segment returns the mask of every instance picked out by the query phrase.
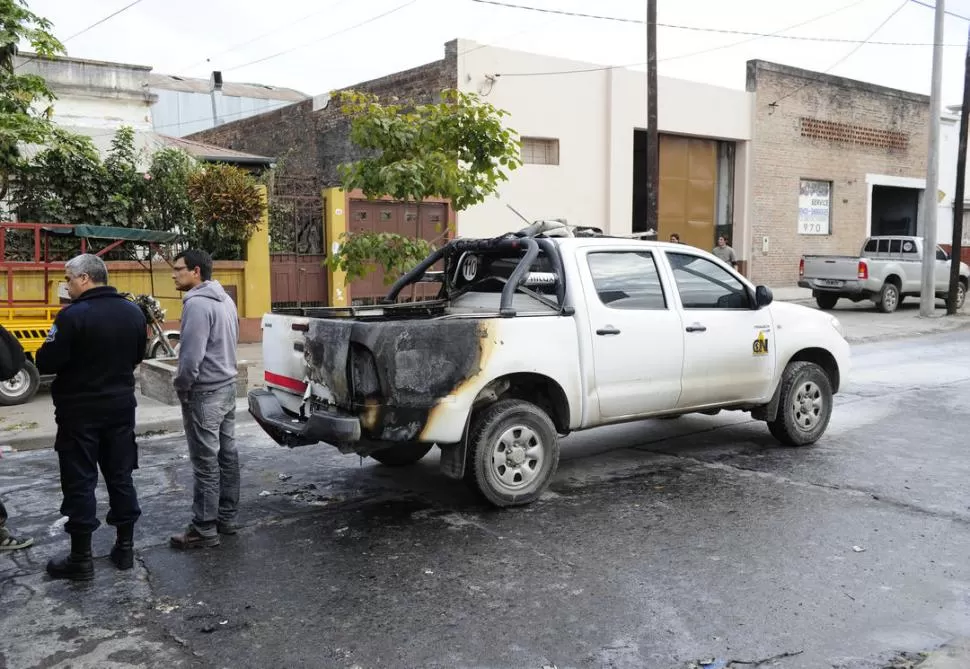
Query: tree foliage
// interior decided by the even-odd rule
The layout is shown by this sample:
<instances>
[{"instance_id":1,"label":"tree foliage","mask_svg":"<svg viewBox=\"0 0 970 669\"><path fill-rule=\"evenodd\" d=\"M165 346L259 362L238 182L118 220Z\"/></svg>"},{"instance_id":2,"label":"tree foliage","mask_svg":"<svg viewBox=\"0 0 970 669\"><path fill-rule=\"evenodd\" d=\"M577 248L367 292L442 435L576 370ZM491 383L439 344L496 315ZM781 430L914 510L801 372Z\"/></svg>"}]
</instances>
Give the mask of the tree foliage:
<instances>
[{"instance_id":1,"label":"tree foliage","mask_svg":"<svg viewBox=\"0 0 970 669\"><path fill-rule=\"evenodd\" d=\"M188 183L188 194L194 214L194 223L184 234L189 245L208 250L214 259L234 259L243 257L246 243L258 227L265 207L264 197L256 180L244 170L230 165L214 164L208 165L190 175Z\"/></svg>"},{"instance_id":2,"label":"tree foliage","mask_svg":"<svg viewBox=\"0 0 970 669\"><path fill-rule=\"evenodd\" d=\"M508 172L521 166L519 143L514 132L504 126L503 119L508 113L482 101L478 96L454 90L443 91L439 102L427 104L403 103L396 100L383 102L375 95L350 90L333 93L332 98L351 121L350 139L368 154L363 159L339 166L342 185L345 191L360 189L368 199L387 197L406 202L420 202L428 198L446 198L457 212L486 200L508 177ZM432 249L431 243L390 232L346 233L337 253L327 258L331 266L346 272L349 281L365 276L377 267L383 267L387 283L422 260Z\"/></svg>"},{"instance_id":3,"label":"tree foliage","mask_svg":"<svg viewBox=\"0 0 970 669\"><path fill-rule=\"evenodd\" d=\"M49 140L55 130L51 120L55 96L41 76L18 73L14 63L19 43L25 42L41 57L51 57L64 52L64 47L51 33L51 23L30 11L24 0L0 0L0 201L6 196L11 175L20 161L20 147L21 143L40 144Z\"/></svg>"}]
</instances>

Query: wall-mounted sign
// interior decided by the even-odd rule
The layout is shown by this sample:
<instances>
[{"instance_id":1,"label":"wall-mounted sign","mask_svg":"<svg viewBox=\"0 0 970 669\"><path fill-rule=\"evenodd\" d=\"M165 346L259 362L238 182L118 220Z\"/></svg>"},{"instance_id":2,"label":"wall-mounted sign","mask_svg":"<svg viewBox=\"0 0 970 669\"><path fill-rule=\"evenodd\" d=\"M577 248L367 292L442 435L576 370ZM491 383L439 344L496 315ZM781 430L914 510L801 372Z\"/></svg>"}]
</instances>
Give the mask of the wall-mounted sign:
<instances>
[{"instance_id":1,"label":"wall-mounted sign","mask_svg":"<svg viewBox=\"0 0 970 669\"><path fill-rule=\"evenodd\" d=\"M831 233L831 182L802 179L800 183L798 223L798 234L805 235L827 235Z\"/></svg>"}]
</instances>

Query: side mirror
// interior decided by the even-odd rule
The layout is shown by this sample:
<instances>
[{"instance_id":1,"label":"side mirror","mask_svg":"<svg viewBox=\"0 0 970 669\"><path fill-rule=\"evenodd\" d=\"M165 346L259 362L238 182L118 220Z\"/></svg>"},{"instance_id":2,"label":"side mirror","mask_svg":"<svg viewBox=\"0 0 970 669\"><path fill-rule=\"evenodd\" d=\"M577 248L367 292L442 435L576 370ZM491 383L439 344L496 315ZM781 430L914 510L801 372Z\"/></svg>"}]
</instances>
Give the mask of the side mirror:
<instances>
[{"instance_id":1,"label":"side mirror","mask_svg":"<svg viewBox=\"0 0 970 669\"><path fill-rule=\"evenodd\" d=\"M755 296L756 305L759 309L770 305L773 301L773 295L771 289L765 286L757 286Z\"/></svg>"}]
</instances>

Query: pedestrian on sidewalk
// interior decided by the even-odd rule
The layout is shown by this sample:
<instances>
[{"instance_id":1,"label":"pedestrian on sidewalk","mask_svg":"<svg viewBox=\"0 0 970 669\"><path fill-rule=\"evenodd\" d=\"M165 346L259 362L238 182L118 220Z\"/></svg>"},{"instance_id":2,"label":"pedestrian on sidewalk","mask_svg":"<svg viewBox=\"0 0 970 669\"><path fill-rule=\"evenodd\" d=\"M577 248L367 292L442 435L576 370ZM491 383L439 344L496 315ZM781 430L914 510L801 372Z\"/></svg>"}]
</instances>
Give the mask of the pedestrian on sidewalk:
<instances>
[{"instance_id":1,"label":"pedestrian on sidewalk","mask_svg":"<svg viewBox=\"0 0 970 669\"><path fill-rule=\"evenodd\" d=\"M109 494L109 510L105 522L116 527L116 541L109 556L118 569L131 569L134 561L133 528L141 513L131 473L137 466L137 445L135 439L135 369L144 357L148 327L141 309L108 285L108 271L101 257L84 253L67 262L64 276L72 303L60 310L42 347L35 356L40 373L57 375L51 387L57 430L54 447L58 457L63 498L60 512L68 518L65 528L72 538L69 556L48 562L47 571L55 579L90 580L94 575L91 548L92 533L99 527L95 494L99 467Z\"/></svg>"},{"instance_id":2,"label":"pedestrian on sidewalk","mask_svg":"<svg viewBox=\"0 0 970 669\"><path fill-rule=\"evenodd\" d=\"M728 245L726 236L719 236L717 240L717 245L713 250L713 254L721 260L729 264L734 268L737 268L737 260L735 252L732 247Z\"/></svg>"},{"instance_id":3,"label":"pedestrian on sidewalk","mask_svg":"<svg viewBox=\"0 0 970 669\"><path fill-rule=\"evenodd\" d=\"M23 367L25 360L24 350L18 340L0 324L0 382L14 378ZM0 499L0 551L26 548L33 544L33 539L28 537L16 537L5 527L8 516L6 509Z\"/></svg>"},{"instance_id":4,"label":"pedestrian on sidewalk","mask_svg":"<svg viewBox=\"0 0 970 669\"><path fill-rule=\"evenodd\" d=\"M236 305L220 284L212 278L212 258L203 250L188 250L176 256L173 268L173 279L178 290L184 292L182 313L178 370L173 384L180 399L188 449L194 472L193 517L185 532L171 537L170 544L179 549L219 546L219 534L235 534L241 476L235 439L235 419L237 364L236 354L239 324Z\"/></svg>"}]
</instances>

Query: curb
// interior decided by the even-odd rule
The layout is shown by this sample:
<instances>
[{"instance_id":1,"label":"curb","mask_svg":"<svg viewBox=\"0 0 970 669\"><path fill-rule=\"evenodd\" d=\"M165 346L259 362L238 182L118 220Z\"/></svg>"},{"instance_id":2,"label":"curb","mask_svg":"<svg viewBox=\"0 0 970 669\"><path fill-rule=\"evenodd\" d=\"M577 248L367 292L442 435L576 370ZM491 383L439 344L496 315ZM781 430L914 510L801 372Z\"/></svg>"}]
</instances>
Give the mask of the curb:
<instances>
[{"instance_id":1,"label":"curb","mask_svg":"<svg viewBox=\"0 0 970 669\"><path fill-rule=\"evenodd\" d=\"M918 331L912 331L892 333L885 333L874 335L852 336L846 337L846 341L851 344L865 344L916 338L926 336L943 335L962 331L970 329L970 318L953 326L940 329L934 329L920 332Z\"/></svg>"},{"instance_id":2,"label":"curb","mask_svg":"<svg viewBox=\"0 0 970 669\"><path fill-rule=\"evenodd\" d=\"M954 640L942 646L939 650L928 653L926 659L916 665L919 669L964 669L970 665L970 639L963 638Z\"/></svg>"},{"instance_id":3,"label":"curb","mask_svg":"<svg viewBox=\"0 0 970 669\"><path fill-rule=\"evenodd\" d=\"M56 428L52 423L51 429L36 432L32 434L15 435L8 437L0 437L0 445L5 451L8 447L12 452L20 452L47 449L52 449L55 440ZM182 434L184 430L182 417L180 415L146 420L136 423L135 436L141 439ZM248 404L243 410L237 402L236 425L254 422L248 411Z\"/></svg>"}]
</instances>

